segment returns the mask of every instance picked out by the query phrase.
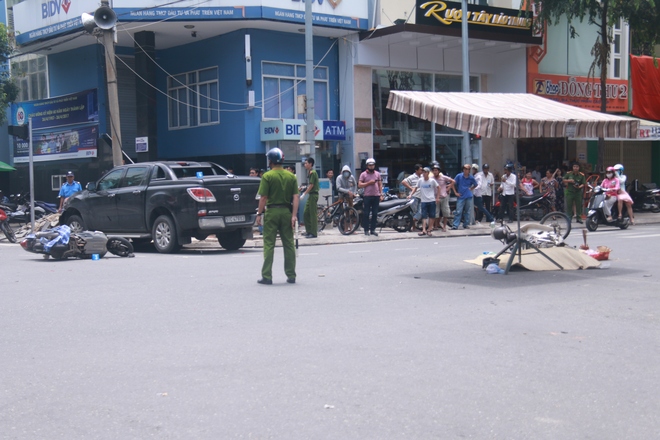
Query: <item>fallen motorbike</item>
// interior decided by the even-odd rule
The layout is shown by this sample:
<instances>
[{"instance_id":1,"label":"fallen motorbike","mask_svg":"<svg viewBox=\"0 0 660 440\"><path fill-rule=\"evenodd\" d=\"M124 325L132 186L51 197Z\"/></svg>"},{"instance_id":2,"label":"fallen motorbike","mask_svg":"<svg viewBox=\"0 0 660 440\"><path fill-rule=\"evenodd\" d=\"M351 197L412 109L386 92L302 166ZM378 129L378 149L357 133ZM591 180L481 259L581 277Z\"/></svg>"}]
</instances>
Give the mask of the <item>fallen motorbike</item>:
<instances>
[{"instance_id":1,"label":"fallen motorbike","mask_svg":"<svg viewBox=\"0 0 660 440\"><path fill-rule=\"evenodd\" d=\"M15 234L8 221L8 217L5 211L0 208L0 228L8 240L8 241L12 243L16 243L16 239Z\"/></svg>"},{"instance_id":2,"label":"fallen motorbike","mask_svg":"<svg viewBox=\"0 0 660 440\"><path fill-rule=\"evenodd\" d=\"M630 223L628 216L620 218L618 216L618 210L617 203L614 203L611 210L612 221L608 221L603 208L606 199L604 190L600 186L596 186L593 190L588 206L588 212L585 227L590 231L596 231L600 223L601 224L617 227L621 229L627 229Z\"/></svg>"},{"instance_id":3,"label":"fallen motorbike","mask_svg":"<svg viewBox=\"0 0 660 440\"><path fill-rule=\"evenodd\" d=\"M413 215L411 207L414 202L414 199L401 199L390 195L384 200L380 202L377 215L377 227L381 228L386 227L390 227L399 232L406 232L410 231L413 225ZM354 200L354 207L358 212L362 219L363 211L363 200L361 196L356 196Z\"/></svg>"},{"instance_id":4,"label":"fallen motorbike","mask_svg":"<svg viewBox=\"0 0 660 440\"><path fill-rule=\"evenodd\" d=\"M538 248L546 248L560 246L565 246L564 240L568 234L563 235L556 225L551 225L536 223L529 223L520 227L520 238L526 243L528 243ZM508 225L502 224L492 230L491 235L493 238L500 241L504 244L510 244L518 240L518 234L510 229Z\"/></svg>"},{"instance_id":5,"label":"fallen motorbike","mask_svg":"<svg viewBox=\"0 0 660 440\"><path fill-rule=\"evenodd\" d=\"M43 255L44 259L53 258L59 260L64 260L69 258L88 259L93 259L96 254L100 259L108 252L121 257L133 257L133 246L126 238L115 236L107 236L103 233L98 231L85 231L78 233L71 233L69 226L63 225L41 232L27 234L20 244L26 251Z\"/></svg>"},{"instance_id":6,"label":"fallen motorbike","mask_svg":"<svg viewBox=\"0 0 660 440\"><path fill-rule=\"evenodd\" d=\"M544 216L551 212L551 205L549 196L550 192L549 191L543 194L536 194L529 196L521 194L519 198L520 200L520 212L521 218L530 218L536 221L540 221ZM502 205L503 197L501 193L493 207L493 211L492 213L495 218L501 218L505 208ZM517 204L514 200L514 210L517 206Z\"/></svg>"},{"instance_id":7,"label":"fallen motorbike","mask_svg":"<svg viewBox=\"0 0 660 440\"><path fill-rule=\"evenodd\" d=\"M648 189L636 179L629 186L627 190L633 201L633 210L637 212L651 212L656 213L660 212L660 189Z\"/></svg>"}]
</instances>

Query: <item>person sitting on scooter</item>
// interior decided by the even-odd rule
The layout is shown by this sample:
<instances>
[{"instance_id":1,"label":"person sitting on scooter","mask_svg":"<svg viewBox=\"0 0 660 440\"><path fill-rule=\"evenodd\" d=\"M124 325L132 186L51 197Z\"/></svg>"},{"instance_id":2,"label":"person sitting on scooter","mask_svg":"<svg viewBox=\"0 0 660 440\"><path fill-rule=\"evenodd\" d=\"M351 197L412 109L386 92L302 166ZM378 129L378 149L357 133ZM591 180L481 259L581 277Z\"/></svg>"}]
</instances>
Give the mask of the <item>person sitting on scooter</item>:
<instances>
[{"instance_id":1,"label":"person sitting on scooter","mask_svg":"<svg viewBox=\"0 0 660 440\"><path fill-rule=\"evenodd\" d=\"M603 210L606 216L606 220L610 222L614 221L611 215L611 210L612 206L616 203L620 185L618 178L615 177L613 167L607 167L606 177L601 184L601 186L605 191L605 201L603 205Z\"/></svg>"},{"instance_id":2,"label":"person sitting on scooter","mask_svg":"<svg viewBox=\"0 0 660 440\"><path fill-rule=\"evenodd\" d=\"M625 202L631 224L634 225L633 202L631 197L626 190L626 186L627 176L623 174L624 168L623 164L617 164L613 166L615 175L618 179L620 183L620 189L619 193L617 197L618 203L618 211L620 221L623 217L623 205Z\"/></svg>"}]
</instances>

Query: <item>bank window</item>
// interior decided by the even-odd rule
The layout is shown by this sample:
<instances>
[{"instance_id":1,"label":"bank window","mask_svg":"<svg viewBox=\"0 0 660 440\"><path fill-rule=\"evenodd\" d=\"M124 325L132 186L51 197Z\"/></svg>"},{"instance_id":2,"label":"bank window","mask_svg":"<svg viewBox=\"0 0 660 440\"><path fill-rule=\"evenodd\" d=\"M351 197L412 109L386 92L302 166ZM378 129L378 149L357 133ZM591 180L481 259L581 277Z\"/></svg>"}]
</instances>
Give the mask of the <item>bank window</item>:
<instances>
[{"instance_id":1,"label":"bank window","mask_svg":"<svg viewBox=\"0 0 660 440\"><path fill-rule=\"evenodd\" d=\"M300 65L280 63L262 62L263 99L263 119L303 119L306 115L297 113L296 99L297 96L306 94L306 69L304 65ZM315 119L327 120L329 113L329 94L328 67L315 67L314 72L314 95Z\"/></svg>"},{"instance_id":2,"label":"bank window","mask_svg":"<svg viewBox=\"0 0 660 440\"><path fill-rule=\"evenodd\" d=\"M218 71L216 67L174 75L168 78L168 121L170 129L187 128L219 123L219 102Z\"/></svg>"},{"instance_id":3,"label":"bank window","mask_svg":"<svg viewBox=\"0 0 660 440\"><path fill-rule=\"evenodd\" d=\"M17 79L20 90L18 101L28 101L48 98L47 67L47 56L30 54L32 55L27 55L19 56L13 59L11 64L12 74Z\"/></svg>"}]
</instances>

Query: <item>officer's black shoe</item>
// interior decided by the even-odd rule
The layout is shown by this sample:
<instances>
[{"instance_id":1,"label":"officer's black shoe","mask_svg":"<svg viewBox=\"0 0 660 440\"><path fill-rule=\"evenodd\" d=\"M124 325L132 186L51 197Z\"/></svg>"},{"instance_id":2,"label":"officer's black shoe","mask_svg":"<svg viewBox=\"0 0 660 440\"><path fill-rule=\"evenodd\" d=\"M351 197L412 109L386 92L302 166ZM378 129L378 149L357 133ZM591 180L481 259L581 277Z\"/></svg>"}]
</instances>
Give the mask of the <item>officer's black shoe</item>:
<instances>
[{"instance_id":1,"label":"officer's black shoe","mask_svg":"<svg viewBox=\"0 0 660 440\"><path fill-rule=\"evenodd\" d=\"M365 231L364 234L365 236L369 236L370 235L369 231Z\"/></svg>"},{"instance_id":2,"label":"officer's black shoe","mask_svg":"<svg viewBox=\"0 0 660 440\"><path fill-rule=\"evenodd\" d=\"M582 224L583 222L581 218L579 217L576 218L577 223L578 223Z\"/></svg>"},{"instance_id":3,"label":"officer's black shoe","mask_svg":"<svg viewBox=\"0 0 660 440\"><path fill-rule=\"evenodd\" d=\"M378 236L378 233L376 231L372 231L371 234L371 235L376 236Z\"/></svg>"},{"instance_id":4,"label":"officer's black shoe","mask_svg":"<svg viewBox=\"0 0 660 440\"><path fill-rule=\"evenodd\" d=\"M315 235L310 234L306 234L305 237L306 238L317 238L317 236Z\"/></svg>"},{"instance_id":5,"label":"officer's black shoe","mask_svg":"<svg viewBox=\"0 0 660 440\"><path fill-rule=\"evenodd\" d=\"M287 278L287 283L291 284L295 284L296 280L295 278Z\"/></svg>"},{"instance_id":6,"label":"officer's black shoe","mask_svg":"<svg viewBox=\"0 0 660 440\"><path fill-rule=\"evenodd\" d=\"M272 285L272 280L270 279L262 278L257 281L257 283L267 285Z\"/></svg>"}]
</instances>

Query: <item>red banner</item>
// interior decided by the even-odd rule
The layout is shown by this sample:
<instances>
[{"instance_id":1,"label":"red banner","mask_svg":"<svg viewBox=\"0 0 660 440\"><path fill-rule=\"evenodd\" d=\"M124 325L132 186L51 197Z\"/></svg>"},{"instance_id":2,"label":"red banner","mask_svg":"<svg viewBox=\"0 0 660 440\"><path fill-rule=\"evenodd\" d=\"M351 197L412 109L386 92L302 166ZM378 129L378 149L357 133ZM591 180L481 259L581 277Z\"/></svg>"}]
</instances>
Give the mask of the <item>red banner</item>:
<instances>
[{"instance_id":1,"label":"red banner","mask_svg":"<svg viewBox=\"0 0 660 440\"><path fill-rule=\"evenodd\" d=\"M556 75L537 73L528 73L528 92L563 103L587 109L600 111L601 105L601 88L599 78L593 78L576 76ZM608 79L606 84L607 96L607 112L624 113L628 112L628 84L627 80Z\"/></svg>"},{"instance_id":2,"label":"red banner","mask_svg":"<svg viewBox=\"0 0 660 440\"><path fill-rule=\"evenodd\" d=\"M652 57L646 56L635 56L631 55L631 74L633 94L633 103L632 114L637 117L651 120L660 121L660 67L656 67Z\"/></svg>"}]
</instances>

